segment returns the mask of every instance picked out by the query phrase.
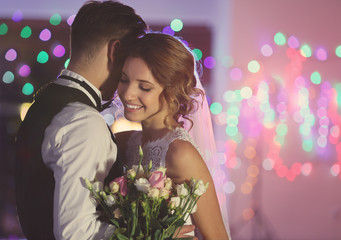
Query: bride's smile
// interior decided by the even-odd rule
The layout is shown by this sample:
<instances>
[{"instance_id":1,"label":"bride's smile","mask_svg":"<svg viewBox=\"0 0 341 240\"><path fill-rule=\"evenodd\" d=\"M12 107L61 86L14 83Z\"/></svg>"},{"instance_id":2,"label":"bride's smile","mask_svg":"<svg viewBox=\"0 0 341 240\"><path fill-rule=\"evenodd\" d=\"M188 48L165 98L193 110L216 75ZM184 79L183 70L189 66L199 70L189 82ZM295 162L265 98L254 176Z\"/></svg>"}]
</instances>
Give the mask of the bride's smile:
<instances>
[{"instance_id":1,"label":"bride's smile","mask_svg":"<svg viewBox=\"0 0 341 240\"><path fill-rule=\"evenodd\" d=\"M125 116L129 121L142 122L145 124L154 123L162 124L164 119L167 114L166 107L160 104L160 96L164 88L160 85L153 75L149 67L143 59L135 57L129 57L125 62L122 71L122 76L118 88L118 93L124 105L124 110Z\"/></svg>"}]
</instances>

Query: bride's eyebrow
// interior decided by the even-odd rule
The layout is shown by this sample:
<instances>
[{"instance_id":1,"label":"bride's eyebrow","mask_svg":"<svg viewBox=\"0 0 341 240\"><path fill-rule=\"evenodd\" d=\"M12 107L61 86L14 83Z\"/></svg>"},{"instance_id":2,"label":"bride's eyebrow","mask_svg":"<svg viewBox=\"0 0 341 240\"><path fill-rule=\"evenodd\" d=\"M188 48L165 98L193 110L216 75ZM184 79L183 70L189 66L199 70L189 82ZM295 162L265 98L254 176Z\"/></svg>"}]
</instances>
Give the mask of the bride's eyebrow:
<instances>
[{"instance_id":1,"label":"bride's eyebrow","mask_svg":"<svg viewBox=\"0 0 341 240\"><path fill-rule=\"evenodd\" d=\"M150 85L155 86L153 83L147 80L139 79L136 80L142 83L145 83Z\"/></svg>"}]
</instances>

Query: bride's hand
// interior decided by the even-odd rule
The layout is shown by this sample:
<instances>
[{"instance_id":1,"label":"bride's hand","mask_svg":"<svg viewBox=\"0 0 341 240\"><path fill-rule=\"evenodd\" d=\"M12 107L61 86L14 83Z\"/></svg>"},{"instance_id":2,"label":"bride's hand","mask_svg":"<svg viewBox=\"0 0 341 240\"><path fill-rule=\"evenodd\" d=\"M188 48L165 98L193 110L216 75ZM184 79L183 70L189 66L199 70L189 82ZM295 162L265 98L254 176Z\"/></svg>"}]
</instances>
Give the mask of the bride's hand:
<instances>
[{"instance_id":1,"label":"bride's hand","mask_svg":"<svg viewBox=\"0 0 341 240\"><path fill-rule=\"evenodd\" d=\"M198 240L198 238L194 236L191 236L185 235L195 230L195 226L193 225L185 225L180 229L179 229L175 232L174 237L176 236L177 240L179 238L192 238L194 240Z\"/></svg>"}]
</instances>

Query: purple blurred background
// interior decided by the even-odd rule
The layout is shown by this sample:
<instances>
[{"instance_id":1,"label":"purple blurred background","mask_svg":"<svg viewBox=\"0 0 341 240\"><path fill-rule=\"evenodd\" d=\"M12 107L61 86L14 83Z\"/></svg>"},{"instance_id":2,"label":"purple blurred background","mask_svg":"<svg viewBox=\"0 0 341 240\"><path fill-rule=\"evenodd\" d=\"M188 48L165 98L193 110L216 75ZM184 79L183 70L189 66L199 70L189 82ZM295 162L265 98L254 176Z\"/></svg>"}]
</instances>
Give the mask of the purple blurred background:
<instances>
[{"instance_id":1,"label":"purple blurred background","mask_svg":"<svg viewBox=\"0 0 341 240\"><path fill-rule=\"evenodd\" d=\"M337 0L289 0L285 1L261 0L216 0L212 1L180 0L164 1L154 0L134 1L120 1L133 7L155 31L167 31L185 39L203 65L202 81L209 98L221 170L219 173L224 182L223 188L227 197L232 239L330 240L341 239L341 144L340 140L341 122L341 32L337 27L341 20L341 2ZM15 135L26 107L32 100L32 93L44 83L55 78L67 62L69 49L68 45L69 23L84 1L2 0L0 10L0 147L1 160L0 177L0 239L23 239L16 217L13 172L13 144Z\"/></svg>"}]
</instances>

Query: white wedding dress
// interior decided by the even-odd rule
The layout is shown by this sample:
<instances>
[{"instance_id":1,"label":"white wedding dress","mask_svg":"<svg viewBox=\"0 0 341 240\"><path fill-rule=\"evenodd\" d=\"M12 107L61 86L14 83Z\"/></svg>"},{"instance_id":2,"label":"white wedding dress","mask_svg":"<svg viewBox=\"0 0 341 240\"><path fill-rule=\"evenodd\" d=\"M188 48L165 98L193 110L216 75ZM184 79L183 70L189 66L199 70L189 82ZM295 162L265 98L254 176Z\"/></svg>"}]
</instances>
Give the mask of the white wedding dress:
<instances>
[{"instance_id":1,"label":"white wedding dress","mask_svg":"<svg viewBox=\"0 0 341 240\"><path fill-rule=\"evenodd\" d=\"M203 158L203 156L191 137L185 129L178 127L167 134L163 137L154 141L149 142L145 143L142 149L143 153L142 165L144 166L149 164L150 160L152 160L153 166L152 171L156 170L159 167L165 167L166 165L165 161L166 155L170 145L173 141L178 139L190 142L198 151L201 155ZM139 159L139 146L142 146L142 131L134 131L129 138L127 143L127 147L125 155L126 159L125 165L130 168L134 165L138 165ZM202 239L199 232L196 227L195 235L200 239ZM186 224L192 224L191 218L188 219ZM188 235L194 236L194 232Z\"/></svg>"}]
</instances>

